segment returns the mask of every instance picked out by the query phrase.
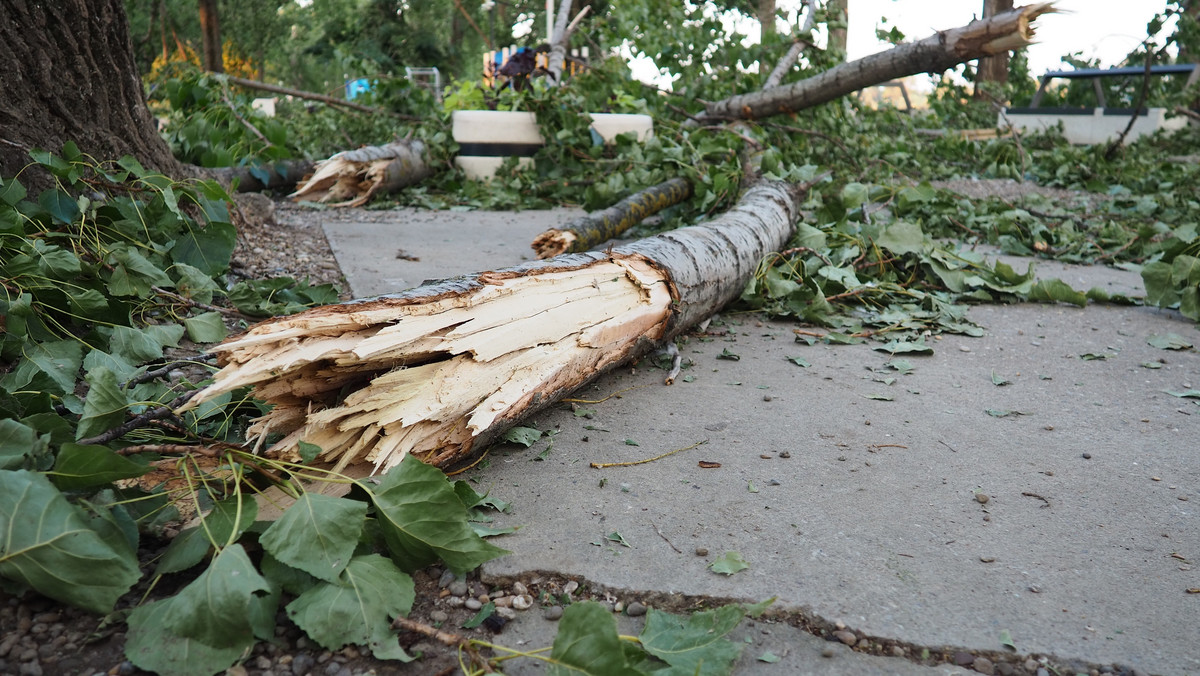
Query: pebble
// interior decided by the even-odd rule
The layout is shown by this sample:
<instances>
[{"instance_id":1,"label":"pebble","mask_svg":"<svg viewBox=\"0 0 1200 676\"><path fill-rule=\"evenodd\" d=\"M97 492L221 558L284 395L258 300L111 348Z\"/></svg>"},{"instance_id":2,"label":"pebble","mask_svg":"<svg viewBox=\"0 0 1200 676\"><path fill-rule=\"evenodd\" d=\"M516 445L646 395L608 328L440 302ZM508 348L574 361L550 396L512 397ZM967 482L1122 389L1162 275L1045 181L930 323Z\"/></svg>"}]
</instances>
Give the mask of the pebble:
<instances>
[{"instance_id":1,"label":"pebble","mask_svg":"<svg viewBox=\"0 0 1200 676\"><path fill-rule=\"evenodd\" d=\"M477 611L481 609L483 604L479 600L475 598L469 598L465 600L464 605L467 609Z\"/></svg>"},{"instance_id":2,"label":"pebble","mask_svg":"<svg viewBox=\"0 0 1200 676\"><path fill-rule=\"evenodd\" d=\"M898 645L892 647L891 652L894 657L904 657L906 653L904 648Z\"/></svg>"},{"instance_id":3,"label":"pebble","mask_svg":"<svg viewBox=\"0 0 1200 676\"><path fill-rule=\"evenodd\" d=\"M968 346L960 345L958 349L963 352L971 352L971 350Z\"/></svg>"},{"instance_id":4,"label":"pebble","mask_svg":"<svg viewBox=\"0 0 1200 676\"><path fill-rule=\"evenodd\" d=\"M977 657L972 664L972 668L976 671L987 676L992 676L995 672L995 668L993 663L988 659L984 657Z\"/></svg>"},{"instance_id":5,"label":"pebble","mask_svg":"<svg viewBox=\"0 0 1200 676\"><path fill-rule=\"evenodd\" d=\"M996 665L996 669L997 673L1001 676L1012 676L1015 672L1015 667L1010 664L1005 662L1001 662Z\"/></svg>"},{"instance_id":6,"label":"pebble","mask_svg":"<svg viewBox=\"0 0 1200 676\"><path fill-rule=\"evenodd\" d=\"M975 500L981 504L985 504L989 502L990 498L987 494L981 493L975 493Z\"/></svg>"},{"instance_id":7,"label":"pebble","mask_svg":"<svg viewBox=\"0 0 1200 676\"><path fill-rule=\"evenodd\" d=\"M462 580L455 580L449 584L448 589L451 595L458 597L462 597L468 595L468 587L466 582Z\"/></svg>"},{"instance_id":8,"label":"pebble","mask_svg":"<svg viewBox=\"0 0 1200 676\"><path fill-rule=\"evenodd\" d=\"M511 607L514 596L506 596L502 597L496 598L491 601L498 607Z\"/></svg>"},{"instance_id":9,"label":"pebble","mask_svg":"<svg viewBox=\"0 0 1200 676\"><path fill-rule=\"evenodd\" d=\"M559 620L563 615L564 610L561 606L555 605L545 609L543 616L546 620L553 621Z\"/></svg>"},{"instance_id":10,"label":"pebble","mask_svg":"<svg viewBox=\"0 0 1200 676\"><path fill-rule=\"evenodd\" d=\"M448 615L445 611L439 610L434 610L429 613L429 618L432 622L439 623L444 623L449 619Z\"/></svg>"},{"instance_id":11,"label":"pebble","mask_svg":"<svg viewBox=\"0 0 1200 676\"><path fill-rule=\"evenodd\" d=\"M438 583L439 588L444 588L448 586L451 582L455 581L455 575L452 571L448 570L440 575Z\"/></svg>"},{"instance_id":12,"label":"pebble","mask_svg":"<svg viewBox=\"0 0 1200 676\"><path fill-rule=\"evenodd\" d=\"M499 607L495 610L497 615L506 619L511 620L516 618L516 613L512 608L506 607Z\"/></svg>"},{"instance_id":13,"label":"pebble","mask_svg":"<svg viewBox=\"0 0 1200 676\"><path fill-rule=\"evenodd\" d=\"M617 600L613 605L613 612L617 613L621 613L625 609L625 605L623 601Z\"/></svg>"},{"instance_id":14,"label":"pebble","mask_svg":"<svg viewBox=\"0 0 1200 676\"><path fill-rule=\"evenodd\" d=\"M1091 459L1092 457L1093 456L1089 453L1086 452L1082 454L1082 458L1085 459Z\"/></svg>"},{"instance_id":15,"label":"pebble","mask_svg":"<svg viewBox=\"0 0 1200 676\"><path fill-rule=\"evenodd\" d=\"M34 661L21 664L19 672L20 676L43 676L43 671L39 662Z\"/></svg>"},{"instance_id":16,"label":"pebble","mask_svg":"<svg viewBox=\"0 0 1200 676\"><path fill-rule=\"evenodd\" d=\"M303 652L292 658L292 673L296 676L303 676L312 670L313 666L316 666L318 660L314 660L310 654Z\"/></svg>"},{"instance_id":17,"label":"pebble","mask_svg":"<svg viewBox=\"0 0 1200 676\"><path fill-rule=\"evenodd\" d=\"M254 660L256 668L265 670L270 668L272 665L272 660L266 656L260 655Z\"/></svg>"},{"instance_id":18,"label":"pebble","mask_svg":"<svg viewBox=\"0 0 1200 676\"><path fill-rule=\"evenodd\" d=\"M836 653L835 649L831 646L827 646L822 649L821 653L822 657L829 658L834 657Z\"/></svg>"},{"instance_id":19,"label":"pebble","mask_svg":"<svg viewBox=\"0 0 1200 676\"><path fill-rule=\"evenodd\" d=\"M834 631L834 635L839 641L848 646L854 646L858 640L857 636L852 632L844 630Z\"/></svg>"},{"instance_id":20,"label":"pebble","mask_svg":"<svg viewBox=\"0 0 1200 676\"><path fill-rule=\"evenodd\" d=\"M524 583L517 581L512 586L512 591L514 595L519 595L528 594L528 589ZM578 583L572 582L567 585L568 587L573 583L577 589Z\"/></svg>"},{"instance_id":21,"label":"pebble","mask_svg":"<svg viewBox=\"0 0 1200 676\"><path fill-rule=\"evenodd\" d=\"M764 395L763 397L763 401L765 402L769 402L773 400L773 397L770 395Z\"/></svg>"},{"instance_id":22,"label":"pebble","mask_svg":"<svg viewBox=\"0 0 1200 676\"><path fill-rule=\"evenodd\" d=\"M461 597L455 596L450 596L445 599L446 604L451 607L461 607L464 605L464 601Z\"/></svg>"},{"instance_id":23,"label":"pebble","mask_svg":"<svg viewBox=\"0 0 1200 676\"><path fill-rule=\"evenodd\" d=\"M566 583L563 588L563 592L569 595L575 591L579 588L579 583L573 580Z\"/></svg>"},{"instance_id":24,"label":"pebble","mask_svg":"<svg viewBox=\"0 0 1200 676\"><path fill-rule=\"evenodd\" d=\"M779 457L782 458L786 459L791 457L791 453L787 451L783 451L779 453Z\"/></svg>"},{"instance_id":25,"label":"pebble","mask_svg":"<svg viewBox=\"0 0 1200 676\"><path fill-rule=\"evenodd\" d=\"M709 549L702 547L698 547L695 549L695 553L697 556L704 557L709 554Z\"/></svg>"},{"instance_id":26,"label":"pebble","mask_svg":"<svg viewBox=\"0 0 1200 676\"><path fill-rule=\"evenodd\" d=\"M513 596L512 607L518 610L526 610L533 606L533 597L527 594Z\"/></svg>"},{"instance_id":27,"label":"pebble","mask_svg":"<svg viewBox=\"0 0 1200 676\"><path fill-rule=\"evenodd\" d=\"M993 556L981 555L979 558L980 562L989 563L995 562L996 558Z\"/></svg>"},{"instance_id":28,"label":"pebble","mask_svg":"<svg viewBox=\"0 0 1200 676\"><path fill-rule=\"evenodd\" d=\"M972 654L960 651L955 653L953 657L953 661L956 665L965 666L974 663L975 658Z\"/></svg>"},{"instance_id":29,"label":"pebble","mask_svg":"<svg viewBox=\"0 0 1200 676\"><path fill-rule=\"evenodd\" d=\"M1036 660L1032 659L1027 659L1023 665L1026 671L1030 672L1034 672L1039 668L1039 664Z\"/></svg>"},{"instance_id":30,"label":"pebble","mask_svg":"<svg viewBox=\"0 0 1200 676\"><path fill-rule=\"evenodd\" d=\"M645 615L647 611L647 607L640 602L634 601L629 604L626 610L626 614L632 617L636 617Z\"/></svg>"}]
</instances>

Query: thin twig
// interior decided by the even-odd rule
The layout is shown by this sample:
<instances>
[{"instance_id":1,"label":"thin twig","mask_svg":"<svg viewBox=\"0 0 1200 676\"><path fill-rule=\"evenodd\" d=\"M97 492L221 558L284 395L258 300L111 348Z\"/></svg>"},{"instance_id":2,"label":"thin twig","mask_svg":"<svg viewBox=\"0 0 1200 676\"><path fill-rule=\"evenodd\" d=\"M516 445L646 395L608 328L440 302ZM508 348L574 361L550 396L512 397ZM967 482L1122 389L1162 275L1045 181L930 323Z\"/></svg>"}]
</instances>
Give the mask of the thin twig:
<instances>
[{"instance_id":1,"label":"thin twig","mask_svg":"<svg viewBox=\"0 0 1200 676\"><path fill-rule=\"evenodd\" d=\"M124 389L128 389L138 385L168 374L170 372L181 366L199 362L209 362L217 357L212 354L202 354L190 359L174 361L170 362L165 365L155 369L147 371L132 378L120 387Z\"/></svg>"},{"instance_id":2,"label":"thin twig","mask_svg":"<svg viewBox=\"0 0 1200 676\"><path fill-rule=\"evenodd\" d=\"M677 347L674 342L669 342L665 349L667 355L671 356L672 360L672 365L666 378L664 384L668 386L672 385L680 373L682 362L682 356L679 352Z\"/></svg>"},{"instance_id":3,"label":"thin twig","mask_svg":"<svg viewBox=\"0 0 1200 676\"><path fill-rule=\"evenodd\" d=\"M132 431L145 426L151 421L173 415L174 411L203 390L197 389L182 394L168 404L151 410L137 416L123 424L96 436L80 440L76 443L83 445L103 444L120 438Z\"/></svg>"},{"instance_id":4,"label":"thin twig","mask_svg":"<svg viewBox=\"0 0 1200 676\"><path fill-rule=\"evenodd\" d=\"M810 130L787 125L783 125L775 123L765 123L783 131L816 137L828 141L838 147L857 169L861 167L858 160L845 145L835 138L818 131Z\"/></svg>"},{"instance_id":5,"label":"thin twig","mask_svg":"<svg viewBox=\"0 0 1200 676\"><path fill-rule=\"evenodd\" d=\"M601 399L595 400L588 400L572 398L568 398L559 400L564 403L571 403L594 404L602 403L613 397L617 397L621 394L630 390L639 388L645 385L638 385L619 390Z\"/></svg>"},{"instance_id":6,"label":"thin twig","mask_svg":"<svg viewBox=\"0 0 1200 676\"><path fill-rule=\"evenodd\" d=\"M692 449L708 442L707 438L689 446L673 450L654 457L635 461L607 463L591 463L589 467L600 469L614 467L633 466L653 462L680 452Z\"/></svg>"},{"instance_id":7,"label":"thin twig","mask_svg":"<svg viewBox=\"0 0 1200 676\"><path fill-rule=\"evenodd\" d=\"M1042 508L1049 508L1051 505L1050 501L1046 498L1042 496L1035 493L1026 491L1027 492L1022 492L1022 496L1032 497L1040 500L1044 503Z\"/></svg>"},{"instance_id":8,"label":"thin twig","mask_svg":"<svg viewBox=\"0 0 1200 676\"><path fill-rule=\"evenodd\" d=\"M651 524L656 533L676 552L682 554L683 552L679 549L666 537L655 523L651 521Z\"/></svg>"},{"instance_id":9,"label":"thin twig","mask_svg":"<svg viewBox=\"0 0 1200 676\"><path fill-rule=\"evenodd\" d=\"M234 117L268 146L275 145L269 141L262 132L239 113L230 98L228 91L228 82L222 81L222 99Z\"/></svg>"},{"instance_id":10,"label":"thin twig","mask_svg":"<svg viewBox=\"0 0 1200 676\"><path fill-rule=\"evenodd\" d=\"M254 318L250 316L233 309L228 308L224 308L202 303L162 288L157 286L151 286L151 290L157 294L175 300L191 307L217 312L225 315L242 319L253 320Z\"/></svg>"},{"instance_id":11,"label":"thin twig","mask_svg":"<svg viewBox=\"0 0 1200 676\"><path fill-rule=\"evenodd\" d=\"M1112 143L1104 154L1105 160L1111 160L1118 150L1124 143L1125 139L1136 122L1148 95L1152 64L1157 52L1150 50L1146 44L1146 58L1141 90L1138 99L1133 108L1133 112L1124 130Z\"/></svg>"}]
</instances>

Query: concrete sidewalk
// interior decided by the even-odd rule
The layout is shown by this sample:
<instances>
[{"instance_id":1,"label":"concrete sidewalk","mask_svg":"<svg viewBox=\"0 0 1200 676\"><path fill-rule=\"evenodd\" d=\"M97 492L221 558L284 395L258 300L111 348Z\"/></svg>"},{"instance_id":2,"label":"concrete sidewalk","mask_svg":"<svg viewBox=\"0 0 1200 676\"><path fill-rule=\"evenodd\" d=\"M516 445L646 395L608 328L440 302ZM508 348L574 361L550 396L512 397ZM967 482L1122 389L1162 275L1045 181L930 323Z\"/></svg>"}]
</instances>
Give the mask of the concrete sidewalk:
<instances>
[{"instance_id":1,"label":"concrete sidewalk","mask_svg":"<svg viewBox=\"0 0 1200 676\"><path fill-rule=\"evenodd\" d=\"M1151 334L1175 333L1200 346L1200 331L1176 313L1136 307L976 306L969 315L988 330L983 338L948 336L932 339L932 356L888 355L868 344L845 346L797 343L794 324L726 313L680 348L690 366L671 388L648 362L604 376L575 395L575 410L557 406L525 424L555 434L527 449L500 445L470 476L514 507L499 523L522 528L497 542L513 553L483 566L483 578L501 580L547 574L566 575L651 604L693 596L776 601L817 622L840 622L857 635L909 657L927 649L974 656L1005 655L1008 635L1018 653L1167 674L1200 674L1200 593L1200 502L1200 405L1168 393L1200 388L1200 352L1159 350L1146 343ZM569 218L569 212L434 212L400 209L384 223L328 222L324 229L356 298L397 291L428 279L511 265L532 257L527 244L534 235ZM739 673L948 673L957 667L924 668L903 658L862 655L838 645L835 659L821 656L833 644L782 623L734 632L749 641ZM1038 262L1039 276L1060 277L1077 288L1099 285L1115 293L1140 293L1137 274ZM504 633L549 646L555 625L531 616ZM727 577L706 566L730 550L743 556L750 568ZM594 470L588 463L638 460L703 443L648 464ZM754 661L766 649L784 658L777 665Z\"/></svg>"}]
</instances>

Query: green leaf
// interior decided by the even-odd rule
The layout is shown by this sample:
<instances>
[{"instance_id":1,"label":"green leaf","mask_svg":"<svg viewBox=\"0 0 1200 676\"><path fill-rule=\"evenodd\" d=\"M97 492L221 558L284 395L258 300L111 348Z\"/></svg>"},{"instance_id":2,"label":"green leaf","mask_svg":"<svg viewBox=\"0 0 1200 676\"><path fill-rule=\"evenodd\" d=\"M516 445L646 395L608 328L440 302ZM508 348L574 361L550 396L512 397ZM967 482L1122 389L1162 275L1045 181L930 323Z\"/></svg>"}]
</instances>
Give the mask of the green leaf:
<instances>
[{"instance_id":1,"label":"green leaf","mask_svg":"<svg viewBox=\"0 0 1200 676\"><path fill-rule=\"evenodd\" d=\"M115 545L104 540L88 527L79 513L44 476L24 470L0 472L0 522L5 532L0 544L0 576L20 582L46 596L91 612L103 614L111 611L118 598L128 591L140 577L137 560L121 543Z\"/></svg>"},{"instance_id":2,"label":"green leaf","mask_svg":"<svg viewBox=\"0 0 1200 676\"><path fill-rule=\"evenodd\" d=\"M109 351L126 359L131 363L138 364L161 359L164 346L174 346L184 334L184 327L177 325L151 325L141 329L124 326L114 326Z\"/></svg>"},{"instance_id":3,"label":"green leaf","mask_svg":"<svg viewBox=\"0 0 1200 676\"><path fill-rule=\"evenodd\" d=\"M912 372L914 369L911 363L905 359L892 359L884 365L898 372L902 375L906 375Z\"/></svg>"},{"instance_id":4,"label":"green leaf","mask_svg":"<svg viewBox=\"0 0 1200 676\"><path fill-rule=\"evenodd\" d=\"M223 646L238 643L253 633L250 621L250 603L256 596L269 592L269 583L258 572L240 544L234 544L221 550L206 570L168 601L169 607L162 619L164 628L180 637L191 639L210 646Z\"/></svg>"},{"instance_id":5,"label":"green leaf","mask_svg":"<svg viewBox=\"0 0 1200 676\"><path fill-rule=\"evenodd\" d=\"M1044 302L1061 302L1083 307L1087 305L1087 294L1077 291L1061 280L1057 279L1042 280L1035 283L1028 293L1028 298L1033 301Z\"/></svg>"},{"instance_id":6,"label":"green leaf","mask_svg":"<svg viewBox=\"0 0 1200 676\"><path fill-rule=\"evenodd\" d=\"M1006 629L1001 630L999 638L1001 645L1013 651L1017 651L1017 648L1011 637L1010 631Z\"/></svg>"},{"instance_id":7,"label":"green leaf","mask_svg":"<svg viewBox=\"0 0 1200 676\"><path fill-rule=\"evenodd\" d=\"M541 431L534 428L517 426L512 428L505 432L502 438L506 441L521 445L527 448L540 439L542 435Z\"/></svg>"},{"instance_id":8,"label":"green leaf","mask_svg":"<svg viewBox=\"0 0 1200 676\"><path fill-rule=\"evenodd\" d=\"M788 356L787 360L796 365L805 368L812 366L808 361L800 357L796 356Z\"/></svg>"},{"instance_id":9,"label":"green leaf","mask_svg":"<svg viewBox=\"0 0 1200 676\"><path fill-rule=\"evenodd\" d=\"M630 446L639 446L639 444L636 440L629 438L624 439L624 444Z\"/></svg>"},{"instance_id":10,"label":"green leaf","mask_svg":"<svg viewBox=\"0 0 1200 676\"><path fill-rule=\"evenodd\" d=\"M893 340L883 345L877 346L872 349L893 354L905 353L922 354L933 354L933 348L925 343L924 336L915 341Z\"/></svg>"},{"instance_id":11,"label":"green leaf","mask_svg":"<svg viewBox=\"0 0 1200 676\"><path fill-rule=\"evenodd\" d=\"M1084 361L1103 360L1107 360L1113 357L1114 355L1103 353L1083 353L1078 356Z\"/></svg>"},{"instance_id":12,"label":"green leaf","mask_svg":"<svg viewBox=\"0 0 1200 676\"><path fill-rule=\"evenodd\" d=\"M397 466L388 471L377 488L368 491L376 508L386 543L393 558L402 569L412 571L433 563L440 558L455 573L464 574L486 561L508 553L477 536L467 521L467 512L443 472L409 455Z\"/></svg>"},{"instance_id":13,"label":"green leaf","mask_svg":"<svg viewBox=\"0 0 1200 676\"><path fill-rule=\"evenodd\" d=\"M214 343L223 340L228 334L220 313L213 311L186 318L184 324L189 339L198 343Z\"/></svg>"},{"instance_id":14,"label":"green leaf","mask_svg":"<svg viewBox=\"0 0 1200 676\"><path fill-rule=\"evenodd\" d=\"M724 556L711 562L708 566L713 572L725 575L732 575L749 567L749 564L745 560L740 553L733 551L727 551Z\"/></svg>"},{"instance_id":15,"label":"green leaf","mask_svg":"<svg viewBox=\"0 0 1200 676\"><path fill-rule=\"evenodd\" d=\"M495 612L496 607L494 603L489 602L482 606L475 616L465 622L461 627L465 629L471 629L479 626L489 617Z\"/></svg>"},{"instance_id":16,"label":"green leaf","mask_svg":"<svg viewBox=\"0 0 1200 676\"><path fill-rule=\"evenodd\" d=\"M101 366L88 373L86 378L89 388L84 404L84 409L76 431L76 440L90 438L118 426L125 419L128 402L125 393L118 384L116 375L106 367Z\"/></svg>"},{"instance_id":17,"label":"green leaf","mask_svg":"<svg viewBox=\"0 0 1200 676\"><path fill-rule=\"evenodd\" d=\"M991 409L985 409L985 412L990 416L999 418L1020 416L1025 415L1029 415L1029 413L1015 410Z\"/></svg>"},{"instance_id":18,"label":"green leaf","mask_svg":"<svg viewBox=\"0 0 1200 676\"><path fill-rule=\"evenodd\" d=\"M613 613L597 603L588 601L567 606L561 619L550 656L551 664L549 670L550 676L635 676L642 673L629 665L618 634L616 622Z\"/></svg>"},{"instance_id":19,"label":"green leaf","mask_svg":"<svg viewBox=\"0 0 1200 676\"><path fill-rule=\"evenodd\" d=\"M921 253L924 249L925 236L919 224L902 221L898 221L888 226L876 240L877 244L897 255L902 255L910 253Z\"/></svg>"},{"instance_id":20,"label":"green leaf","mask_svg":"<svg viewBox=\"0 0 1200 676\"><path fill-rule=\"evenodd\" d=\"M624 538L619 532L615 531L605 536L605 539L612 542L617 543L627 548L631 548L631 546L625 538Z\"/></svg>"},{"instance_id":21,"label":"green leaf","mask_svg":"<svg viewBox=\"0 0 1200 676\"><path fill-rule=\"evenodd\" d=\"M23 355L24 359L17 369L0 378L0 385L11 391L24 389L33 379L39 371L47 376L51 382L46 384L48 393L54 395L63 395L74 391L77 375L82 362L82 346L74 340L63 340L38 343L26 346Z\"/></svg>"},{"instance_id":22,"label":"green leaf","mask_svg":"<svg viewBox=\"0 0 1200 676\"><path fill-rule=\"evenodd\" d=\"M413 580L390 561L379 555L371 554L353 558L339 576L336 582L323 582L302 594L287 606L288 616L316 642L328 650L338 650L348 644L368 645L376 658L408 661L412 658L404 652L390 626L395 617L408 616L415 597Z\"/></svg>"},{"instance_id":23,"label":"green leaf","mask_svg":"<svg viewBox=\"0 0 1200 676\"><path fill-rule=\"evenodd\" d=\"M359 501L322 495L306 492L273 523L259 538L265 550L281 562L327 582L335 582L350 561L366 520L367 505Z\"/></svg>"},{"instance_id":24,"label":"green leaf","mask_svg":"<svg viewBox=\"0 0 1200 676\"><path fill-rule=\"evenodd\" d=\"M1189 398L1200 399L1200 390L1191 389L1186 391L1178 392L1166 390L1164 392L1172 396L1180 398Z\"/></svg>"},{"instance_id":25,"label":"green leaf","mask_svg":"<svg viewBox=\"0 0 1200 676\"><path fill-rule=\"evenodd\" d=\"M770 651L766 651L756 659L759 661L766 663L775 663L780 662L781 658Z\"/></svg>"},{"instance_id":26,"label":"green leaf","mask_svg":"<svg viewBox=\"0 0 1200 676\"><path fill-rule=\"evenodd\" d=\"M233 496L224 500L216 502L210 512L204 516L201 525L184 530L168 545L155 570L156 575L183 571L200 563L215 544L222 546L235 540L254 524L258 508L257 501L248 496L243 497Z\"/></svg>"},{"instance_id":27,"label":"green leaf","mask_svg":"<svg viewBox=\"0 0 1200 676\"><path fill-rule=\"evenodd\" d=\"M993 369L991 375L991 380L994 385L999 386L1005 386L1011 384L1011 382L1003 377L998 375Z\"/></svg>"},{"instance_id":28,"label":"green leaf","mask_svg":"<svg viewBox=\"0 0 1200 676\"><path fill-rule=\"evenodd\" d=\"M68 443L62 445L56 459L53 471L50 476L60 490L71 491L107 485L119 480L141 476L148 471L148 467L118 454L103 446Z\"/></svg>"},{"instance_id":29,"label":"green leaf","mask_svg":"<svg viewBox=\"0 0 1200 676\"><path fill-rule=\"evenodd\" d=\"M744 618L744 609L738 605L728 605L717 609L699 612L683 617L652 609L648 610L645 627L639 636L642 647L652 655L668 663L671 668L660 673L679 675L717 676L731 673L735 662L742 652L744 645L730 641L726 637Z\"/></svg>"},{"instance_id":30,"label":"green leaf","mask_svg":"<svg viewBox=\"0 0 1200 676\"><path fill-rule=\"evenodd\" d=\"M211 676L232 666L255 641L254 635L249 631L229 644L221 647L206 645L193 639L180 637L166 628L164 621L172 609L174 598L154 602L135 608L128 617L128 632L125 647L125 655L135 666L151 672L176 676Z\"/></svg>"},{"instance_id":31,"label":"green leaf","mask_svg":"<svg viewBox=\"0 0 1200 676\"><path fill-rule=\"evenodd\" d=\"M58 189L51 189L40 193L38 200L39 204L49 212L56 222L63 224L70 224L79 214L79 209L76 200L64 190Z\"/></svg>"},{"instance_id":32,"label":"green leaf","mask_svg":"<svg viewBox=\"0 0 1200 676\"><path fill-rule=\"evenodd\" d=\"M1172 267L1166 263L1159 261L1148 263L1143 267L1141 273L1146 292L1146 300L1148 304L1160 307L1170 307L1180 301L1180 296L1172 281Z\"/></svg>"},{"instance_id":33,"label":"green leaf","mask_svg":"<svg viewBox=\"0 0 1200 676\"><path fill-rule=\"evenodd\" d=\"M719 359L734 361L737 361L741 359L741 356L732 352L727 348L723 348L722 352L715 357Z\"/></svg>"},{"instance_id":34,"label":"green leaf","mask_svg":"<svg viewBox=\"0 0 1200 676\"><path fill-rule=\"evenodd\" d=\"M173 262L187 264L202 271L211 276L215 276L225 271L228 266L232 252L236 244L236 229L228 223L212 222L203 228L193 228L178 239L170 251Z\"/></svg>"},{"instance_id":35,"label":"green leaf","mask_svg":"<svg viewBox=\"0 0 1200 676\"><path fill-rule=\"evenodd\" d=\"M1140 365L1141 367L1154 370L1162 368L1162 364L1158 362L1142 362Z\"/></svg>"},{"instance_id":36,"label":"green leaf","mask_svg":"<svg viewBox=\"0 0 1200 676\"><path fill-rule=\"evenodd\" d=\"M1174 350L1181 350L1193 347L1193 344L1183 337L1174 333L1168 333L1164 334L1152 334L1148 337L1147 342L1150 346L1161 349Z\"/></svg>"},{"instance_id":37,"label":"green leaf","mask_svg":"<svg viewBox=\"0 0 1200 676\"><path fill-rule=\"evenodd\" d=\"M50 435L39 436L36 429L16 420L9 418L0 419L0 470L35 469L31 465L32 459L46 452L49 447Z\"/></svg>"},{"instance_id":38,"label":"green leaf","mask_svg":"<svg viewBox=\"0 0 1200 676\"><path fill-rule=\"evenodd\" d=\"M868 395L864 395L864 397L872 400L887 401L894 401L893 396L881 394L873 393Z\"/></svg>"},{"instance_id":39,"label":"green leaf","mask_svg":"<svg viewBox=\"0 0 1200 676\"><path fill-rule=\"evenodd\" d=\"M301 440L298 443L298 451L301 457L302 462L306 464L310 463L318 457L324 451L319 445Z\"/></svg>"}]
</instances>

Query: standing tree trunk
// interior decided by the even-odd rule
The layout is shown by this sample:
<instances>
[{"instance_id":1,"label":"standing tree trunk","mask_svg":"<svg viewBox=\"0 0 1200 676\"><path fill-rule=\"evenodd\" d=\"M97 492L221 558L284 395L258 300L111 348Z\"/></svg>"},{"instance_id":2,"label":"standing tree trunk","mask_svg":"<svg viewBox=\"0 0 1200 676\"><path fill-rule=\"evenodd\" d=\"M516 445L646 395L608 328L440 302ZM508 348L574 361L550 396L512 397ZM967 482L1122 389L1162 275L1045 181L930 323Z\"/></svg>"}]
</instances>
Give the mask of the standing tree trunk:
<instances>
[{"instance_id":1,"label":"standing tree trunk","mask_svg":"<svg viewBox=\"0 0 1200 676\"><path fill-rule=\"evenodd\" d=\"M829 22L830 22L828 48L840 53L840 61L846 61L847 43L848 13L849 0L830 0L828 4Z\"/></svg>"},{"instance_id":2,"label":"standing tree trunk","mask_svg":"<svg viewBox=\"0 0 1200 676\"><path fill-rule=\"evenodd\" d=\"M222 42L220 32L220 24L216 0L199 0L199 19L202 36L202 67L207 71L218 73L223 73Z\"/></svg>"},{"instance_id":3,"label":"standing tree trunk","mask_svg":"<svg viewBox=\"0 0 1200 676\"><path fill-rule=\"evenodd\" d=\"M32 148L58 152L65 141L72 141L85 153L101 161L131 154L148 167L177 176L183 171L155 130L135 63L123 0L5 0L0 32L0 104L0 177L14 177L30 163L28 153ZM21 181L34 190L52 185L50 175L35 169L22 173Z\"/></svg>"},{"instance_id":4,"label":"standing tree trunk","mask_svg":"<svg viewBox=\"0 0 1200 676\"><path fill-rule=\"evenodd\" d=\"M764 47L767 44L769 37L774 36L776 32L775 20L776 16L776 0L758 0L757 11L760 24L760 45ZM772 67L764 57L760 62L760 73L766 75L770 73Z\"/></svg>"},{"instance_id":5,"label":"standing tree trunk","mask_svg":"<svg viewBox=\"0 0 1200 676\"><path fill-rule=\"evenodd\" d=\"M981 97L984 90L980 87L985 83L1005 84L1008 79L1009 52L1005 51L979 60L974 93L976 98ZM983 18L987 19L1013 9L1014 0L984 0L983 13Z\"/></svg>"}]
</instances>

